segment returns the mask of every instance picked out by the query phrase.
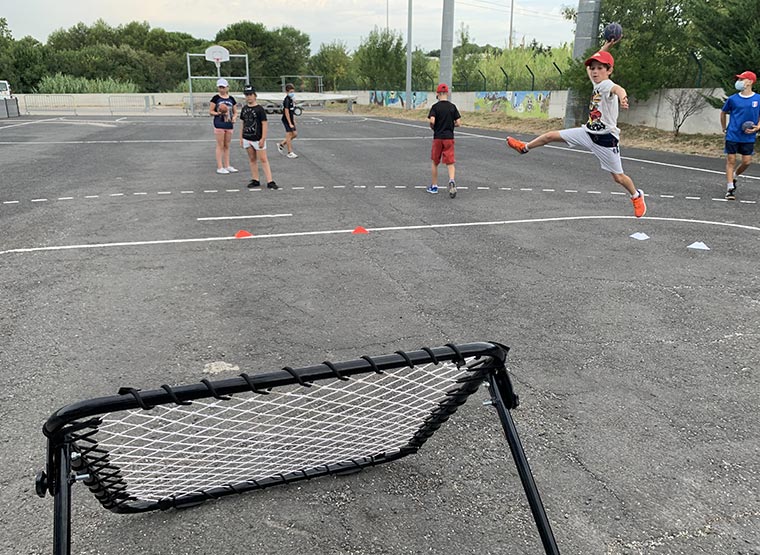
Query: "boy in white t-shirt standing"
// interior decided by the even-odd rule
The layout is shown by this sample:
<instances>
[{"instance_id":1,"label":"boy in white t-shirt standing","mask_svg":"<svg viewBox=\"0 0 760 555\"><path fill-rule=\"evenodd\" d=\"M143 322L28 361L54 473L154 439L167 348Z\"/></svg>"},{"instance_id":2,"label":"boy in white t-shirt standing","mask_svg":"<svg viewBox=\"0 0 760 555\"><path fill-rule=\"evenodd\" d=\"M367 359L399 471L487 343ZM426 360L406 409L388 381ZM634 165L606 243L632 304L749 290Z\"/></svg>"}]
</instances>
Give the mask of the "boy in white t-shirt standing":
<instances>
[{"instance_id":1,"label":"boy in white t-shirt standing","mask_svg":"<svg viewBox=\"0 0 760 555\"><path fill-rule=\"evenodd\" d=\"M526 144L512 137L507 137L507 145L523 154L534 148L553 142L565 142L572 146L579 146L591 151L598 158L602 169L610 172L614 181L626 189L630 195L636 217L642 217L646 212L646 207L643 190L636 188L632 179L623 172L619 148L620 129L616 126L620 105L625 109L629 107L627 94L624 88L614 83L610 78L614 65L614 59L607 49L616 41L608 41L599 51L585 61L588 75L594 87L590 105L588 121L580 127L544 133Z\"/></svg>"}]
</instances>

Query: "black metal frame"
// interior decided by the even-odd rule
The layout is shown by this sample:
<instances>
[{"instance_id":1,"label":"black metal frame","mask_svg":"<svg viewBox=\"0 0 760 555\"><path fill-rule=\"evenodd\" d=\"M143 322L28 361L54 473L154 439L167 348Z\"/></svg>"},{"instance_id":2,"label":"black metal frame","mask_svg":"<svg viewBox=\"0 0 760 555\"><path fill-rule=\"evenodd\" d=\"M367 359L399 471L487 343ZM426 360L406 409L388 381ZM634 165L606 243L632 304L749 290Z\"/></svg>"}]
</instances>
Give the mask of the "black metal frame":
<instances>
[{"instance_id":1,"label":"black metal frame","mask_svg":"<svg viewBox=\"0 0 760 555\"><path fill-rule=\"evenodd\" d=\"M44 425L43 432L48 439L46 470L37 474L36 491L41 498L48 494L54 497L54 555L69 555L71 543L71 487L75 481L83 480L105 507L114 512L129 513L190 507L219 497L325 475L345 473L395 460L416 452L433 434L484 381L488 381L492 405L496 408L546 554L558 555L559 551L510 411L518 406L519 400L513 389L505 366L508 347L497 343L482 342L423 349L410 352L398 351L392 354L372 357L365 356L352 361L333 363L326 361L321 364L297 369L286 367L280 371L251 376L246 374L225 380L173 387L164 384L160 389L142 392L131 388L121 388L118 395L93 399L69 405L55 412ZM418 430L407 446L394 453L382 453L283 475L237 484L228 484L193 494L163 499L158 502L137 502L122 491L118 469L110 465L107 452L100 450L92 437L101 421L98 416L114 412L137 409L149 410L160 404L189 404L194 400L211 398L226 399L237 393L250 392L266 394L273 388L298 384L306 386L315 381L333 379L346 380L353 376L403 367L452 361L459 364L470 358L482 359L484 364L476 364L466 378L459 380L461 387L446 398Z\"/></svg>"}]
</instances>

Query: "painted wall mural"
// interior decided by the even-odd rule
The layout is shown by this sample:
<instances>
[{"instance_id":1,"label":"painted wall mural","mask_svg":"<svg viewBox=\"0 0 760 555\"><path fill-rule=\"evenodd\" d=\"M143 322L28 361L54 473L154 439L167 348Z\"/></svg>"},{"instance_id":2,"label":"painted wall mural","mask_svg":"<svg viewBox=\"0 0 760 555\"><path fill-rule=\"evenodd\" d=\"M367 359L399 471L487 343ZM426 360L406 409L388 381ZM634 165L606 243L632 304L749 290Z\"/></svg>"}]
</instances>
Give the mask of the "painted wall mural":
<instances>
[{"instance_id":1,"label":"painted wall mural","mask_svg":"<svg viewBox=\"0 0 760 555\"><path fill-rule=\"evenodd\" d=\"M548 119L551 91L489 91L489 92L475 92L475 111L502 112L514 117L537 118Z\"/></svg>"},{"instance_id":2,"label":"painted wall mural","mask_svg":"<svg viewBox=\"0 0 760 555\"><path fill-rule=\"evenodd\" d=\"M370 91L370 104L381 106L397 107L402 108L406 106L406 95L405 91ZM412 94L412 109L425 108L428 104L428 93L423 91L414 91Z\"/></svg>"}]
</instances>

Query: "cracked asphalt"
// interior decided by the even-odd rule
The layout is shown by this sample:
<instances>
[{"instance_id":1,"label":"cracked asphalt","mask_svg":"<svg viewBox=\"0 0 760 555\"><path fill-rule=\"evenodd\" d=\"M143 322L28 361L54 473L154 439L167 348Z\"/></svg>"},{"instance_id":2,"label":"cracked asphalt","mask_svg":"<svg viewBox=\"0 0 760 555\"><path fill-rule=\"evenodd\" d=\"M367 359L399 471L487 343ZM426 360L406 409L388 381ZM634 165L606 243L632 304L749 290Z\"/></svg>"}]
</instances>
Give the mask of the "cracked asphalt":
<instances>
[{"instance_id":1,"label":"cracked asphalt","mask_svg":"<svg viewBox=\"0 0 760 555\"><path fill-rule=\"evenodd\" d=\"M248 191L247 160L233 141L232 164L242 171L225 177L214 174L213 137L208 119L177 117L31 117L0 121L0 371L0 554L51 553L53 502L34 495L34 475L45 463L44 421L56 409L81 399L112 394L122 385L150 389L165 383L192 383L228 367L252 373L455 342L497 341L510 346L509 369L522 405L513 414L562 554L760 554L760 276L760 170L751 167L735 202L723 202L722 160L622 148L624 169L648 195L648 217L634 220L629 200L588 154L563 148L542 148L523 156L508 152L498 131L464 129L456 136L458 197L428 195L430 131L417 123L308 112L300 119L295 161L279 157L271 139L269 154L280 191ZM496 415L481 389L415 456L349 476L323 478L228 498L188 510L129 515L109 514L83 486L75 486L73 499L73 554L309 554L313 555L452 554L540 554L539 540ZM240 229L254 234L250 240L231 239ZM275 118L269 138L283 136ZM711 250L688 248L700 241ZM371 232L351 235L357 225Z\"/></svg>"}]
</instances>

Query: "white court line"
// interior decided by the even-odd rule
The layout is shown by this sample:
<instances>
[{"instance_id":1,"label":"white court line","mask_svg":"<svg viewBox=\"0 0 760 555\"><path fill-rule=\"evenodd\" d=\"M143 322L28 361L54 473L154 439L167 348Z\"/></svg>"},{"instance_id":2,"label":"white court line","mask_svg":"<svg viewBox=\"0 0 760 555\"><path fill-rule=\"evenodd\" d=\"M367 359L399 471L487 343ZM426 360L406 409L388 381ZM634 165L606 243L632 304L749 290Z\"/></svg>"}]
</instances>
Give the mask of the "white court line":
<instances>
[{"instance_id":1,"label":"white court line","mask_svg":"<svg viewBox=\"0 0 760 555\"><path fill-rule=\"evenodd\" d=\"M621 156L621 159L631 161L669 167L677 169L685 169L699 172L724 175L725 171L712 170L664 162ZM496 137L463 131L459 130L457 134L463 136L493 140L504 142L505 138ZM368 117L368 121L405 126L421 129L425 129L425 126L416 124L388 121ZM552 145L545 145L543 148L564 150L565 151L589 155L594 154L589 151L567 147ZM743 175L744 178L751 179L760 180L760 177Z\"/></svg>"},{"instance_id":2,"label":"white court line","mask_svg":"<svg viewBox=\"0 0 760 555\"><path fill-rule=\"evenodd\" d=\"M50 119L37 120L14 124L0 126L0 131L11 128L29 125L54 121L58 118L48 118ZM13 142L12 144L17 144Z\"/></svg>"},{"instance_id":3,"label":"white court line","mask_svg":"<svg viewBox=\"0 0 760 555\"><path fill-rule=\"evenodd\" d=\"M760 227L724 222L680 218L652 217L635 218L634 216L578 216L478 222L470 222L443 224L435 224L366 228L370 232L409 231L454 228L493 226L516 224L544 223L595 220L618 220L659 221L710 225L734 228L760 232ZM281 233L260 235L255 235L245 238L237 238L233 236L199 238L99 243L73 245L19 248L0 251L0 255L39 252L125 247L214 242L222 241L256 239L271 239L325 235L348 234L353 233L355 228L349 229Z\"/></svg>"},{"instance_id":4,"label":"white court line","mask_svg":"<svg viewBox=\"0 0 760 555\"><path fill-rule=\"evenodd\" d=\"M209 217L202 217L196 219L199 221L208 221L231 220L245 219L266 218L290 217L294 214L288 213L284 213L282 214L271 214L257 215L235 216Z\"/></svg>"}]
</instances>

